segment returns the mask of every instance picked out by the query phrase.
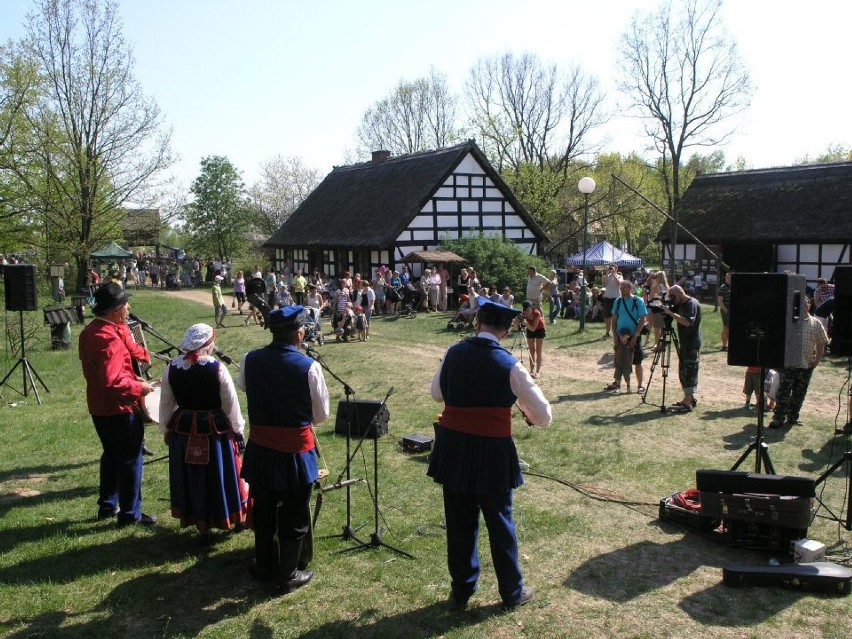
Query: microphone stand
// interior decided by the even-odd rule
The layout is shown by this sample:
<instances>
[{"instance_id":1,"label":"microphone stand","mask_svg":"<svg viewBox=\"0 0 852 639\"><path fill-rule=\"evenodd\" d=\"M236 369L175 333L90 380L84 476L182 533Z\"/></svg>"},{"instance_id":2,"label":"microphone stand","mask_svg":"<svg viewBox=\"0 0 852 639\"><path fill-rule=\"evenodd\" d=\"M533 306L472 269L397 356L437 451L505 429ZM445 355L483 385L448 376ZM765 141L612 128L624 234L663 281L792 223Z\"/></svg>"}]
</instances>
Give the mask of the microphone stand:
<instances>
[{"instance_id":1,"label":"microphone stand","mask_svg":"<svg viewBox=\"0 0 852 639\"><path fill-rule=\"evenodd\" d=\"M329 375L343 386L346 398L346 416L347 424L346 447L346 463L344 469L338 477L334 487L342 487L346 489L346 522L339 535L332 535L321 537L325 539L339 538L345 541L353 540L360 546L368 545L354 534L366 524L363 524L357 528L353 528L351 524L351 486L359 480L351 480L350 455L352 414L354 406L353 397L355 392L349 385L330 369L318 352L308 346L306 351ZM318 498L322 496L322 491Z\"/></svg>"},{"instance_id":2,"label":"microphone stand","mask_svg":"<svg viewBox=\"0 0 852 639\"><path fill-rule=\"evenodd\" d=\"M134 321L138 322L142 329L150 334L168 346L169 347L156 353L156 355L167 356L171 359L171 355L172 351L183 352L179 347L170 341L156 330L148 323L139 317L132 313L130 313L129 318Z\"/></svg>"},{"instance_id":3,"label":"microphone stand","mask_svg":"<svg viewBox=\"0 0 852 639\"><path fill-rule=\"evenodd\" d=\"M361 438L352 455L347 461L347 469L354 456L360 448L368 434L373 431L374 491L373 497L374 511L374 530L370 537L369 543L347 549L340 552L348 552L360 550L367 548L384 547L411 559L417 559L414 555L390 545L383 541L379 525L379 472L378 449L378 421L386 405L388 399L395 390L391 387L380 404L367 429L362 432Z\"/></svg>"}]
</instances>

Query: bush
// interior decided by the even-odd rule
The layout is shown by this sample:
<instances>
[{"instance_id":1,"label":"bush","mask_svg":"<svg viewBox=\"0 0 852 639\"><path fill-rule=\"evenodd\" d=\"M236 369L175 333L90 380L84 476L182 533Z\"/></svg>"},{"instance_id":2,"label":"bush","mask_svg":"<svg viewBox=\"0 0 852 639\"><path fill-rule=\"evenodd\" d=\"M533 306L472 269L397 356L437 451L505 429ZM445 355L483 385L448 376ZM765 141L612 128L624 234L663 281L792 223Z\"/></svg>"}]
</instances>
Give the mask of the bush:
<instances>
[{"instance_id":1,"label":"bush","mask_svg":"<svg viewBox=\"0 0 852 639\"><path fill-rule=\"evenodd\" d=\"M528 266L535 266L539 272L547 272L548 266L541 257L528 255L513 241L500 237L488 237L481 234L478 236L453 240L445 238L441 241L443 247L465 258L467 264L476 269L480 283L490 289L492 285L497 284L501 292L504 286L510 286L518 302L522 300L526 287Z\"/></svg>"}]
</instances>

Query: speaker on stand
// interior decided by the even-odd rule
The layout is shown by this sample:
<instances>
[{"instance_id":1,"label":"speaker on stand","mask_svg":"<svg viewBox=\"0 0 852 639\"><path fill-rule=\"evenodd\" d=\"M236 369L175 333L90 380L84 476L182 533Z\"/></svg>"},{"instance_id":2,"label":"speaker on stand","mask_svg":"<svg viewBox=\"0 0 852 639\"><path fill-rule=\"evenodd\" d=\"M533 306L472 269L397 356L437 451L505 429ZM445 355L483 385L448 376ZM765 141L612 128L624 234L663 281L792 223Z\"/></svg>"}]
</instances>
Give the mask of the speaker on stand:
<instances>
[{"instance_id":1,"label":"speaker on stand","mask_svg":"<svg viewBox=\"0 0 852 639\"><path fill-rule=\"evenodd\" d=\"M5 300L6 310L19 311L19 325L21 341L21 357L0 382L0 386L9 386L8 381L11 376L18 367L22 366L23 386L23 396L27 397L31 387L39 405L42 402L35 383L36 378L46 392L50 392L38 374L29 362L26 356L26 342L23 315L24 311L33 311L38 309L36 277L36 266L29 264L17 264L15 265L5 265L3 269L5 292Z\"/></svg>"},{"instance_id":2,"label":"speaker on stand","mask_svg":"<svg viewBox=\"0 0 852 639\"><path fill-rule=\"evenodd\" d=\"M761 382L766 379L766 371L770 368L780 369L801 364L806 313L806 278L801 275L777 273L733 273L731 280L731 294L729 328L728 364L735 366L760 367ZM755 472L762 473L762 465L770 475L775 473L763 436L765 405L764 384L760 383L758 395L758 419L756 436L731 469L736 470L747 458L752 451L756 453Z\"/></svg>"}]
</instances>

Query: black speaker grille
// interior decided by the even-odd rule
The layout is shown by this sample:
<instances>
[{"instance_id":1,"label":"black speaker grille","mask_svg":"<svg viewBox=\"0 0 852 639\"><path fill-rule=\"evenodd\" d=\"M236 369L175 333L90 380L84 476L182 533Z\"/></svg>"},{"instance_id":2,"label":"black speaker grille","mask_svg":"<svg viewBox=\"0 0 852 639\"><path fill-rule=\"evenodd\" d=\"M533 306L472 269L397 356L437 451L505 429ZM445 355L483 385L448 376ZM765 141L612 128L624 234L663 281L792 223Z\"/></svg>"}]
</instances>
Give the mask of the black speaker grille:
<instances>
[{"instance_id":1,"label":"black speaker grille","mask_svg":"<svg viewBox=\"0 0 852 639\"><path fill-rule=\"evenodd\" d=\"M388 426L390 415L386 404L378 401L357 401L349 402L342 400L338 405L335 426L335 433L344 435L348 433L347 417L351 408L351 436L360 437L367 431L366 437L376 438L388 432ZM375 428L370 426L375 416Z\"/></svg>"},{"instance_id":2,"label":"black speaker grille","mask_svg":"<svg viewBox=\"0 0 852 639\"><path fill-rule=\"evenodd\" d=\"M5 293L5 301L6 309L10 311L32 311L38 309L36 278L36 266L29 264L17 264L3 266Z\"/></svg>"}]
</instances>

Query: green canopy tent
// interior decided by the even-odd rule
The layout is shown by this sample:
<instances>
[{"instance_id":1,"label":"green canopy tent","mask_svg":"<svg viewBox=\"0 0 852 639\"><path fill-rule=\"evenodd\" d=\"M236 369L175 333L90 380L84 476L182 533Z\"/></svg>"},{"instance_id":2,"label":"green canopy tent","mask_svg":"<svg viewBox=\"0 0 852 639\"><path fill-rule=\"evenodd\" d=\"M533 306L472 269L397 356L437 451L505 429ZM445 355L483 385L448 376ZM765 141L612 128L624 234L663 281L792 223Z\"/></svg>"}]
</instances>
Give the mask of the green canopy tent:
<instances>
[{"instance_id":1,"label":"green canopy tent","mask_svg":"<svg viewBox=\"0 0 852 639\"><path fill-rule=\"evenodd\" d=\"M92 253L90 257L95 261L105 261L129 259L134 257L133 253L124 249L115 242L113 241L99 250Z\"/></svg>"}]
</instances>

